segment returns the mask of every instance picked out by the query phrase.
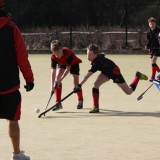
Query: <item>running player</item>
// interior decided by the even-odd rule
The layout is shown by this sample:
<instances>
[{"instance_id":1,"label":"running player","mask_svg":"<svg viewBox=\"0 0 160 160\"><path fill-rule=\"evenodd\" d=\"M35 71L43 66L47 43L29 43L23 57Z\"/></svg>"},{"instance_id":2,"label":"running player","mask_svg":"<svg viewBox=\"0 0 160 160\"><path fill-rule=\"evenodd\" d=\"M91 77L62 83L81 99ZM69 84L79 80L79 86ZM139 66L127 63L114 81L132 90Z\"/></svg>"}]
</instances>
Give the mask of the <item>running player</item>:
<instances>
[{"instance_id":1,"label":"running player","mask_svg":"<svg viewBox=\"0 0 160 160\"><path fill-rule=\"evenodd\" d=\"M34 85L34 80L33 75L30 64L28 60L28 55L24 41L18 28L12 21L11 23L11 19L7 17L7 15L4 9L4 1L0 0L0 55L0 118L3 119L8 119L9 133L13 147L13 151L14 150L12 155L11 160L30 160L30 157L24 154L24 153L20 148L20 130L18 121L20 120L21 112L21 95L19 90L20 86L19 69L20 69L23 74L24 78L26 82L26 91L29 91L33 89Z\"/></svg>"},{"instance_id":2,"label":"running player","mask_svg":"<svg viewBox=\"0 0 160 160\"><path fill-rule=\"evenodd\" d=\"M158 65L156 64L157 60L157 59L160 55L160 45L158 40L159 32L160 34L160 29L157 25L156 23L156 19L152 17L148 19L149 27L149 31L147 33L147 37L148 43L146 47L148 49L149 49L150 54L151 56L152 72L151 78L150 81L151 83L155 78L155 76L156 72L160 72L160 69Z\"/></svg>"},{"instance_id":3,"label":"running player","mask_svg":"<svg viewBox=\"0 0 160 160\"><path fill-rule=\"evenodd\" d=\"M51 57L51 65L52 69L51 74L51 91L55 91L56 98L56 102L60 102L61 101L62 87L62 80L67 76L69 72L73 75L73 82L75 86L78 85L79 81L79 71L80 73L79 63L82 63L82 61L78 58L76 56L69 48L63 47L62 47L61 43L57 40L53 40L51 43L51 50L53 53ZM82 109L83 107L83 97L82 90L81 88L77 94L78 98L78 102L77 109ZM61 103L60 103L52 110L58 110L62 108L63 108Z\"/></svg>"},{"instance_id":4,"label":"running player","mask_svg":"<svg viewBox=\"0 0 160 160\"><path fill-rule=\"evenodd\" d=\"M91 68L80 83L79 85L74 88L74 91L77 92L81 87L88 79L91 75L93 75L96 71L100 71L101 72L97 78L92 89L93 103L93 109L89 112L92 113L98 113L99 111L99 87L103 84L111 79L112 79L114 83L115 83L128 95L132 94L135 90L140 79L141 80L148 80L148 77L145 75L139 72L136 72L134 79L130 85L131 86L128 86L123 77L118 66L112 61L109 59L105 58L104 54L99 54L99 50L97 46L95 45L89 45L87 49L87 57L89 61L91 61L92 68L91 66Z\"/></svg>"}]
</instances>

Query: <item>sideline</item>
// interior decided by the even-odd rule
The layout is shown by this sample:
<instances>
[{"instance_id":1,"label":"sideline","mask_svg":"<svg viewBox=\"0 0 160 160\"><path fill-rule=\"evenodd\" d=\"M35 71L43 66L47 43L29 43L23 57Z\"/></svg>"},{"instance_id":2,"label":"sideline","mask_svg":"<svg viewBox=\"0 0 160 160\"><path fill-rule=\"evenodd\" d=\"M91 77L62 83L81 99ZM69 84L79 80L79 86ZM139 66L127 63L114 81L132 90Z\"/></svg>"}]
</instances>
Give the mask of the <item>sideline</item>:
<instances>
[{"instance_id":1,"label":"sideline","mask_svg":"<svg viewBox=\"0 0 160 160\"><path fill-rule=\"evenodd\" d=\"M102 52L104 52L106 54L122 54L137 55L144 55L146 54L147 56L148 52L148 51L141 49L129 49L127 50L102 50ZM51 51L48 49L44 50L29 50L27 51L31 54L51 54ZM86 54L86 50L75 50L73 49L72 51L77 54Z\"/></svg>"}]
</instances>

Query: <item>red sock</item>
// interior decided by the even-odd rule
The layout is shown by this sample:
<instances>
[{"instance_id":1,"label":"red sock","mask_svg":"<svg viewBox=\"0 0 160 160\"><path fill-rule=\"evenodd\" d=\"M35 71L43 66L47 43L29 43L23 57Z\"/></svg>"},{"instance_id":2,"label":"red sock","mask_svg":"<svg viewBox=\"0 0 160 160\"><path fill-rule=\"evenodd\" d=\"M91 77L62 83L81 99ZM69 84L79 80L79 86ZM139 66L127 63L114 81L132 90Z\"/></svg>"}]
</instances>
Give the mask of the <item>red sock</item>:
<instances>
[{"instance_id":1,"label":"red sock","mask_svg":"<svg viewBox=\"0 0 160 160\"><path fill-rule=\"evenodd\" d=\"M99 108L99 89L95 88L93 88L92 91L93 102L93 106Z\"/></svg>"},{"instance_id":2,"label":"red sock","mask_svg":"<svg viewBox=\"0 0 160 160\"><path fill-rule=\"evenodd\" d=\"M156 63L156 70L159 74L160 70L160 69L158 65Z\"/></svg>"},{"instance_id":3,"label":"red sock","mask_svg":"<svg viewBox=\"0 0 160 160\"><path fill-rule=\"evenodd\" d=\"M157 70L158 73L159 69L159 66L158 68L157 64L153 63L155 64L152 64L152 76L151 76L154 80L155 76Z\"/></svg>"},{"instance_id":4,"label":"red sock","mask_svg":"<svg viewBox=\"0 0 160 160\"><path fill-rule=\"evenodd\" d=\"M56 102L62 101L61 100L62 88L62 84L59 85L61 86L56 87L55 92L56 98Z\"/></svg>"},{"instance_id":5,"label":"red sock","mask_svg":"<svg viewBox=\"0 0 160 160\"><path fill-rule=\"evenodd\" d=\"M138 75L136 75L130 86L134 92L138 84L139 80L140 79Z\"/></svg>"},{"instance_id":6,"label":"red sock","mask_svg":"<svg viewBox=\"0 0 160 160\"><path fill-rule=\"evenodd\" d=\"M77 91L78 101L83 100L83 95L82 88L78 93Z\"/></svg>"}]
</instances>

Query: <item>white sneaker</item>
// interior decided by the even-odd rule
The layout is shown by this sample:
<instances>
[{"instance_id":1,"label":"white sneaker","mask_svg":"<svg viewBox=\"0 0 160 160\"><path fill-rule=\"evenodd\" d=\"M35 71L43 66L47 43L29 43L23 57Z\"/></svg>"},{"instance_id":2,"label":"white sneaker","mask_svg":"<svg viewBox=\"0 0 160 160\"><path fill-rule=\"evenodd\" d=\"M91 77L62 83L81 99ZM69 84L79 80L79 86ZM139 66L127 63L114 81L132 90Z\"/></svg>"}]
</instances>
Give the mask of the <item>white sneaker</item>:
<instances>
[{"instance_id":1,"label":"white sneaker","mask_svg":"<svg viewBox=\"0 0 160 160\"><path fill-rule=\"evenodd\" d=\"M30 157L24 154L24 151L20 151L20 153L18 154L13 153L12 156L11 160L30 160Z\"/></svg>"}]
</instances>

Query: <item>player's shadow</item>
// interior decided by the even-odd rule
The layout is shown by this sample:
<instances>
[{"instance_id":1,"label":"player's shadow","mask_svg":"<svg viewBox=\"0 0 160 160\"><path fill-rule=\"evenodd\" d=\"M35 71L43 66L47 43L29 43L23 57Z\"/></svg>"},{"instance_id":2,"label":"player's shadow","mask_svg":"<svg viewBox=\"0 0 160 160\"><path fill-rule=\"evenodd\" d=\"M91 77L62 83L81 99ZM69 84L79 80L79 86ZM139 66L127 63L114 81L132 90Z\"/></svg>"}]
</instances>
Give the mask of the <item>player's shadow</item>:
<instances>
[{"instance_id":1,"label":"player's shadow","mask_svg":"<svg viewBox=\"0 0 160 160\"><path fill-rule=\"evenodd\" d=\"M111 110L101 109L101 112L99 114L102 116L120 116L124 117L122 116L127 117L153 117L160 118L160 112L129 112L119 111Z\"/></svg>"},{"instance_id":2,"label":"player's shadow","mask_svg":"<svg viewBox=\"0 0 160 160\"><path fill-rule=\"evenodd\" d=\"M44 117L48 119L53 118L78 118L91 117L89 118L96 117L106 117L104 116L113 117L115 116L120 117L153 117L160 118L160 112L129 112L113 110L101 109L99 113L92 114L88 113L88 112L90 109L91 108L87 108L83 109L83 113L82 111L77 111L73 112L65 111L56 112L53 114L57 113L55 114L57 115L49 116ZM58 113L61 116L57 116ZM87 112L84 112L84 110L87 111Z\"/></svg>"}]
</instances>

